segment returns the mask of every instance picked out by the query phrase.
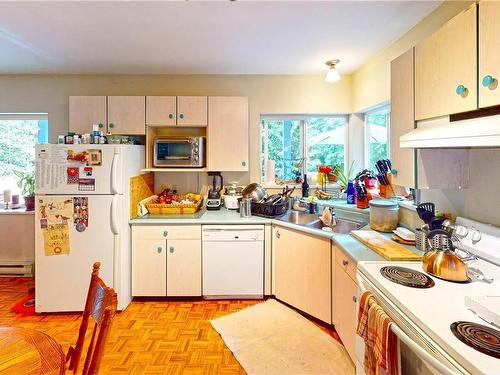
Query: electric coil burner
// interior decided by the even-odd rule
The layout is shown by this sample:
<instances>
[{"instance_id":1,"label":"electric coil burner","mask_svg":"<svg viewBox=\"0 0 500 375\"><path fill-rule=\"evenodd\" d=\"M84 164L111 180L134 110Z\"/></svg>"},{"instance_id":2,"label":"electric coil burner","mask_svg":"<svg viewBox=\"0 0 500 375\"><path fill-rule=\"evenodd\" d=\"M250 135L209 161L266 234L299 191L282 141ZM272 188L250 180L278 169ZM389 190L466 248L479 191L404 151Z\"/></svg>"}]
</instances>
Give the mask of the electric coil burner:
<instances>
[{"instance_id":1,"label":"electric coil burner","mask_svg":"<svg viewBox=\"0 0 500 375\"><path fill-rule=\"evenodd\" d=\"M451 323L450 328L454 335L461 341L467 345L487 355L500 359L500 331L477 323L462 321Z\"/></svg>"},{"instance_id":2,"label":"electric coil burner","mask_svg":"<svg viewBox=\"0 0 500 375\"><path fill-rule=\"evenodd\" d=\"M430 277L423 273L418 271L413 270L409 268L396 266L387 266L380 269L380 273L386 278L391 281L401 285L416 288L429 288L434 287L435 283Z\"/></svg>"}]
</instances>

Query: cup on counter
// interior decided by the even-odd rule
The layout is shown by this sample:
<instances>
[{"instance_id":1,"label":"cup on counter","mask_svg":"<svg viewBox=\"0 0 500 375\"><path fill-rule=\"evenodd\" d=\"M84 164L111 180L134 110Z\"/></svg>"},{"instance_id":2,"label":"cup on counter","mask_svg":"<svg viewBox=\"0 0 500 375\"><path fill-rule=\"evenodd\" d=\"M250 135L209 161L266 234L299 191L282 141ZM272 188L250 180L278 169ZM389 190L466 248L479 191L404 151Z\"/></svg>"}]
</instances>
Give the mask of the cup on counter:
<instances>
[{"instance_id":1,"label":"cup on counter","mask_svg":"<svg viewBox=\"0 0 500 375\"><path fill-rule=\"evenodd\" d=\"M244 218L252 216L251 215L251 205L252 199L243 197L240 201L240 217Z\"/></svg>"}]
</instances>

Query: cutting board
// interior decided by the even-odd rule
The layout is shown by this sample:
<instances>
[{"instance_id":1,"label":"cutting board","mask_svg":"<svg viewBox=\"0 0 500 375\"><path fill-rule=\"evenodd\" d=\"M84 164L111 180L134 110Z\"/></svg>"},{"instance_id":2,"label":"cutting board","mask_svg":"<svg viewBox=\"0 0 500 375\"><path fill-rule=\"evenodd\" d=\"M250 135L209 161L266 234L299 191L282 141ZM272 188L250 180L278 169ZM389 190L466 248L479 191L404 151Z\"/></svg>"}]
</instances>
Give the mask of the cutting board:
<instances>
[{"instance_id":1,"label":"cutting board","mask_svg":"<svg viewBox=\"0 0 500 375\"><path fill-rule=\"evenodd\" d=\"M357 231L352 231L351 235L381 256L388 260L395 261L420 261L422 257L416 254L379 233L372 230L359 230Z\"/></svg>"}]
</instances>

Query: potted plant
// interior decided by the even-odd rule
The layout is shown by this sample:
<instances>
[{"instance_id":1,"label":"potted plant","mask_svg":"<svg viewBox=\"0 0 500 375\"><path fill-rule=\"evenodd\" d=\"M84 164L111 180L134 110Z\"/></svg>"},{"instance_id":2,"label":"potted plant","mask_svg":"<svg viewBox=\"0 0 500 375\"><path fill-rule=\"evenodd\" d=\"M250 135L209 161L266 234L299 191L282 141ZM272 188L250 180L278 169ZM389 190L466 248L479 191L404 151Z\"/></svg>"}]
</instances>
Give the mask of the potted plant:
<instances>
[{"instance_id":1,"label":"potted plant","mask_svg":"<svg viewBox=\"0 0 500 375\"><path fill-rule=\"evenodd\" d=\"M26 208L27 211L33 211L35 204L35 195L34 197L35 189L35 179L34 172L32 171L25 172L21 171L14 171L14 173L19 179L16 185L20 188L23 195Z\"/></svg>"}]
</instances>

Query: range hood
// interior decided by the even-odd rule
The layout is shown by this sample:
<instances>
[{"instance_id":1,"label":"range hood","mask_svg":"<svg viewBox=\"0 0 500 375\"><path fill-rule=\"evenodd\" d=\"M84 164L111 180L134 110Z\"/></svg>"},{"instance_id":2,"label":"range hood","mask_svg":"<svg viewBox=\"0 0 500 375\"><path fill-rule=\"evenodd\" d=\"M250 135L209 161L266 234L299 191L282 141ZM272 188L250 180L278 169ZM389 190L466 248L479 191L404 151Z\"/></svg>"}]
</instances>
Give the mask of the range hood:
<instances>
[{"instance_id":1,"label":"range hood","mask_svg":"<svg viewBox=\"0 0 500 375\"><path fill-rule=\"evenodd\" d=\"M448 116L438 118L430 120L418 121L416 129L400 137L400 148L485 148L500 147L500 115L491 116L450 122Z\"/></svg>"}]
</instances>

